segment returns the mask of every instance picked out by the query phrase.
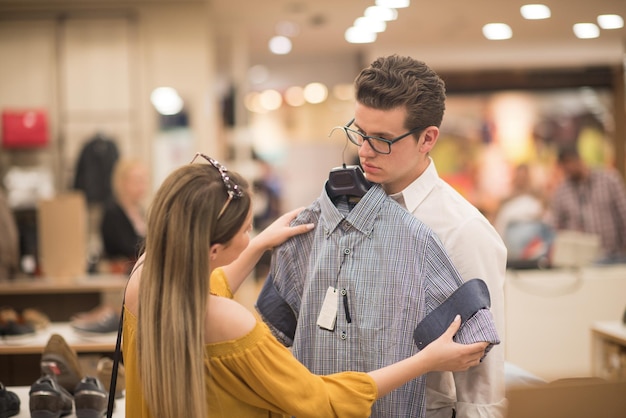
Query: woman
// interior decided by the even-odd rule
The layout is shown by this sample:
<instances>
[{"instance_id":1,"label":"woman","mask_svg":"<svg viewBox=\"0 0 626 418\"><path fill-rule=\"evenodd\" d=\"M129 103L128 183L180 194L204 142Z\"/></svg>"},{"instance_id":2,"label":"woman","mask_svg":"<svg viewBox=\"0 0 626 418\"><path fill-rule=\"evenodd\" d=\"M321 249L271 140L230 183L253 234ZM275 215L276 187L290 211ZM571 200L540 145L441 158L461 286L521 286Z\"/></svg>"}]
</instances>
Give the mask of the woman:
<instances>
[{"instance_id":1,"label":"woman","mask_svg":"<svg viewBox=\"0 0 626 418\"><path fill-rule=\"evenodd\" d=\"M126 291L123 347L126 372L126 415L133 417L173 418L184 417L260 417L281 416L314 417L367 417L373 401L409 380L433 370L464 370L478 363L487 344L461 345L452 342L452 338L461 322L456 320L444 335L419 353L403 361L369 373L346 372L327 376L313 375L282 346L249 310L232 300L232 296L264 251L278 245L290 237L312 229L314 225L288 226L300 210L295 210L281 217L250 242L249 233L252 229L250 195L244 179L203 154L197 154L192 163L198 158L210 164L190 164L171 173L156 193L148 216L145 252L131 277Z\"/></svg>"},{"instance_id":2,"label":"woman","mask_svg":"<svg viewBox=\"0 0 626 418\"><path fill-rule=\"evenodd\" d=\"M112 176L112 181L113 198L105 204L100 229L105 256L108 260L125 264L135 262L144 237L146 228L144 211L143 207L148 189L148 171L141 161L133 159L122 159L116 163ZM124 265L122 271L126 269L128 265Z\"/></svg>"}]
</instances>

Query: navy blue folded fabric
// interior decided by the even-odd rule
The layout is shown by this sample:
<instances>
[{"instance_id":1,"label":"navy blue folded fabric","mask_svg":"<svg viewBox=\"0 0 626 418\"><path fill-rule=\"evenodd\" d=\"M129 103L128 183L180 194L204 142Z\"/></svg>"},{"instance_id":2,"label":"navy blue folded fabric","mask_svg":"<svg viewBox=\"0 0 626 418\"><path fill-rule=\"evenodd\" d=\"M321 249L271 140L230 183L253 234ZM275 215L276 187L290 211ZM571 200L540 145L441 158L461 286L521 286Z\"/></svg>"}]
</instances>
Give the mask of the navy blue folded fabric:
<instances>
[{"instance_id":1,"label":"navy blue folded fabric","mask_svg":"<svg viewBox=\"0 0 626 418\"><path fill-rule=\"evenodd\" d=\"M288 346L292 346L297 324L297 318L290 305L283 299L274 285L272 276L269 274L259 295L255 306L262 318L268 325L278 339L284 344Z\"/></svg>"},{"instance_id":2,"label":"navy blue folded fabric","mask_svg":"<svg viewBox=\"0 0 626 418\"><path fill-rule=\"evenodd\" d=\"M453 321L457 314L461 315L462 324L470 318L480 310L490 308L491 304L489 291L484 281L480 279L471 279L464 283L456 290L440 305L425 317L417 326L413 335L414 341L420 350L442 335L447 329Z\"/></svg>"}]
</instances>

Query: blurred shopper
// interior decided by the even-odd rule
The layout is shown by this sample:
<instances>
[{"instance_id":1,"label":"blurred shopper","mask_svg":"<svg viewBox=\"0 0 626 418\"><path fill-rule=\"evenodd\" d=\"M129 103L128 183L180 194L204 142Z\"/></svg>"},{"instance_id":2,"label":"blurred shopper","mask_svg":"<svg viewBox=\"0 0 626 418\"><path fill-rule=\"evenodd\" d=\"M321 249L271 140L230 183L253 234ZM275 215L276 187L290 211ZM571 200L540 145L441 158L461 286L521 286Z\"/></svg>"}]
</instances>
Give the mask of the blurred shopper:
<instances>
[{"instance_id":1,"label":"blurred shopper","mask_svg":"<svg viewBox=\"0 0 626 418\"><path fill-rule=\"evenodd\" d=\"M494 226L503 239L508 250L507 265L514 268L534 268L547 266L549 259L549 253L554 236L552 229L545 223L546 213L546 207L542 195L534 189L532 182L530 168L527 164L520 164L514 168L511 184L511 192L501 203L496 215Z\"/></svg>"},{"instance_id":2,"label":"blurred shopper","mask_svg":"<svg viewBox=\"0 0 626 418\"><path fill-rule=\"evenodd\" d=\"M146 167L141 161L133 159L119 159L114 168L112 178L113 199L109 200L104 206L100 230L104 252L104 258L112 262L120 263L129 266L137 259L145 234L146 227L145 223L144 202L148 188L148 173Z\"/></svg>"},{"instance_id":3,"label":"blurred shopper","mask_svg":"<svg viewBox=\"0 0 626 418\"><path fill-rule=\"evenodd\" d=\"M578 231L596 235L600 238L601 253L597 263L626 263L626 189L623 180L616 171L608 169L589 168L583 160L574 146L561 149L558 156L558 163L564 174L565 180L555 189L551 202L551 217L554 227L558 230L565 230Z\"/></svg>"}]
</instances>

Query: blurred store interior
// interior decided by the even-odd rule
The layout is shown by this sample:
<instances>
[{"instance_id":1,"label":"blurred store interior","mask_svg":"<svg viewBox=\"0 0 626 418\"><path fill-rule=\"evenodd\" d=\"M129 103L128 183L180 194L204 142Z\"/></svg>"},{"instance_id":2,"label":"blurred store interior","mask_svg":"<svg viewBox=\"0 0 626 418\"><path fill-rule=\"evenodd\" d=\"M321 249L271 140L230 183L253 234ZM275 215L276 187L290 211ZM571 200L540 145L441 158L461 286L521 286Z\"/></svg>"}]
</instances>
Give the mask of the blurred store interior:
<instances>
[{"instance_id":1,"label":"blurred store interior","mask_svg":"<svg viewBox=\"0 0 626 418\"><path fill-rule=\"evenodd\" d=\"M525 2L497 0L414 2L396 9L382 30L364 43L347 42L346 33L375 1L285 0L0 0L0 108L4 130L16 118L31 118L25 129L38 132L24 142L8 143L5 137L0 153L0 181L9 189L7 177L25 182L30 194L15 196L11 207L26 220L39 199L47 199L73 190L79 157L87 143L99 136L114 141L121 156L141 159L149 168L151 192L172 169L188 162L196 151L201 151L256 180L268 173L280 194L280 210L309 205L319 194L331 168L353 162L356 150L342 135L328 135L332 128L350 121L354 105L351 84L358 72L377 56L395 53L412 56L428 63L447 82L448 100L440 140L432 154L441 175L492 220L499 203L511 190L512 169L523 162L529 166L534 187L549 195L561 178L555 164L557 147L577 143L588 165L611 167L626 175L626 27L626 2L622 0L546 0L550 14L542 19L525 18L520 11ZM507 285L507 360L545 380L616 373L626 378L626 351L622 346L607 360L594 347L589 330L596 321L620 321L626 305L626 267L577 266L565 269L510 270ZM88 257L100 247L93 236L92 213L88 212ZM502 39L488 40L486 24L505 24ZM601 373L598 364L616 366ZM255 283L245 296L254 299ZM578 33L586 27L591 34Z\"/></svg>"}]
</instances>

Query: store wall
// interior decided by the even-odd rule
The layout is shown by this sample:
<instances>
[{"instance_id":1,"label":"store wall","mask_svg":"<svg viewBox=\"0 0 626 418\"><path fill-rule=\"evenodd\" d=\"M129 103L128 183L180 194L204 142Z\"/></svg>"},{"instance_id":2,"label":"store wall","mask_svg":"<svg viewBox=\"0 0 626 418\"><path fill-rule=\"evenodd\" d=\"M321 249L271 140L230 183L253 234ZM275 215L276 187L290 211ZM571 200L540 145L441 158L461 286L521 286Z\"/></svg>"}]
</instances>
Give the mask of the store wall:
<instances>
[{"instance_id":1,"label":"store wall","mask_svg":"<svg viewBox=\"0 0 626 418\"><path fill-rule=\"evenodd\" d=\"M157 115L150 102L150 91L159 86L173 86L185 100L194 147L213 154L223 152L219 139L219 105L212 86L215 79L213 55L215 48L207 5L201 3L166 4L154 3L123 9L63 9L21 13L14 18L6 15L0 23L0 55L4 64L0 67L0 109L44 108L49 114L50 143L45 148L27 151L1 150L0 175L4 175L11 165L43 165L53 172L58 190L65 190L71 182L77 157L84 142L97 132L102 132L115 139L122 155L140 157L151 165L159 165L160 161L153 161L152 144L159 131Z\"/></svg>"}]
</instances>

